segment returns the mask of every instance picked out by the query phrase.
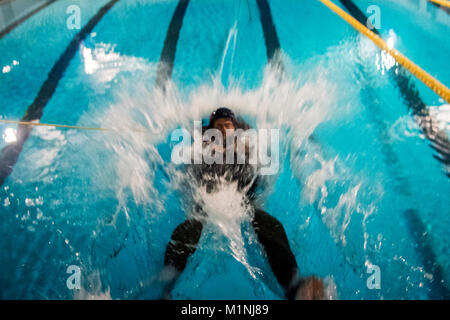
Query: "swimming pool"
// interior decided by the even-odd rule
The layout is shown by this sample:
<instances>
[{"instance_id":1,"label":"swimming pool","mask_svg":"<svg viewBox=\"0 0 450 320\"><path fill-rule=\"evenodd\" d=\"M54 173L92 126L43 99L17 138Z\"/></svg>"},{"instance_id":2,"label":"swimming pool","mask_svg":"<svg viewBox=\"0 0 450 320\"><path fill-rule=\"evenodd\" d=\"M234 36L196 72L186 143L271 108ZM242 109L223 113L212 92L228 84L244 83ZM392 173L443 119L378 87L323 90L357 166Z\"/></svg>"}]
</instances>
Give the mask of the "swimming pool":
<instances>
[{"instance_id":1,"label":"swimming pool","mask_svg":"<svg viewBox=\"0 0 450 320\"><path fill-rule=\"evenodd\" d=\"M330 296L341 299L449 299L449 259L450 195L448 138L450 129L449 104L319 1L271 0L228 0L152 1L138 0L88 1L58 0L35 13L0 38L0 118L10 120L38 120L45 123L110 129L114 132L49 126L28 127L0 122L2 156L0 201L1 241L0 295L1 299L160 298L162 287L157 275L163 267L164 251L174 228L185 219L179 167L172 165L170 133L178 127L191 127L193 120L207 118L212 110L225 104L258 128L280 128L280 171L268 178L267 189L259 200L264 209L280 220L284 226L301 273L326 278ZM245 220L241 225L227 224L222 234L212 227L203 232L199 246L171 294L174 299L282 299L281 291ZM376 5L380 14L379 34L389 43L444 84L450 85L448 60L450 16L444 9L424 1L342 1L334 2L356 18L372 15L368 5ZM424 106L446 135L438 144L422 130L418 117ZM81 268L81 290L67 287L69 265ZM380 288L373 288L369 283L375 269L379 270ZM80 12L80 28L69 28L70 20Z\"/></svg>"}]
</instances>

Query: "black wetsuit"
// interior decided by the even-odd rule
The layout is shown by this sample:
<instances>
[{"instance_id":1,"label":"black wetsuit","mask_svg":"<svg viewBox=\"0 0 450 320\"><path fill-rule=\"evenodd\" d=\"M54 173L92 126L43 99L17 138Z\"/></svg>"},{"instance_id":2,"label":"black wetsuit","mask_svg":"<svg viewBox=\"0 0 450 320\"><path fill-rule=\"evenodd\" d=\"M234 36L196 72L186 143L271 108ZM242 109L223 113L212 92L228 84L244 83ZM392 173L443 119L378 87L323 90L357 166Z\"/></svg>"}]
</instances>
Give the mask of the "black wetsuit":
<instances>
[{"instance_id":1,"label":"black wetsuit","mask_svg":"<svg viewBox=\"0 0 450 320\"><path fill-rule=\"evenodd\" d=\"M269 263L275 276L282 287L287 298L292 298L295 290L298 273L298 267L294 256L290 248L288 240L284 229L282 225L277 219L265 212L257 208L254 208L254 214L251 222L259 241L262 245L267 255ZM253 168L247 164L215 164L209 165L203 164L191 166L192 171L194 178L199 179L200 183L206 185L208 192L212 192L216 185L214 185L214 177L224 177L226 180L238 182L238 190L247 189L246 196L250 204L252 205L258 180L254 178L255 172ZM195 215L179 225L173 232L171 239L166 249L164 262L166 266L172 266L179 274L183 271L187 263L188 258L195 252L203 227L204 219L201 219L201 215ZM197 211L203 211L199 207Z\"/></svg>"}]
</instances>

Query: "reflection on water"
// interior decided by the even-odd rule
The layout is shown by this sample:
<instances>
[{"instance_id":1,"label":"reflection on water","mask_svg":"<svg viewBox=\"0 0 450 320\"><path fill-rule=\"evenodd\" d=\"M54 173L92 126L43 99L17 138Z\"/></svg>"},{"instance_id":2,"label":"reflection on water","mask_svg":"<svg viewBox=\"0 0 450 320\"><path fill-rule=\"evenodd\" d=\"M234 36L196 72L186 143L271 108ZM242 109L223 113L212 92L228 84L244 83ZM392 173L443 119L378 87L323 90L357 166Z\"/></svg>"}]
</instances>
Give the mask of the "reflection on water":
<instances>
[{"instance_id":1,"label":"reflection on water","mask_svg":"<svg viewBox=\"0 0 450 320\"><path fill-rule=\"evenodd\" d=\"M405 229L397 228L404 218L391 212L403 212L381 169L375 169L369 159L382 168L379 151L363 139L371 133L364 130L358 138L347 127L368 130L363 118L357 118L360 105L354 100L344 101L355 92L338 92L339 85L321 65L295 79L280 75L278 70L268 67L259 88L246 91L232 78L225 89L219 75L189 93L171 83L163 90L149 87L143 82L124 85L106 109L83 115L80 123L113 128L115 133L85 132L36 127L32 142L14 172L12 183L3 187L0 204L6 213L3 218L12 231L22 236L13 243L3 244L15 250L2 250L2 261L9 261L12 279L25 279L26 285L12 285L10 280L2 280L10 297L107 298L128 298L133 288L140 287L146 298L157 298L162 289L157 276L162 268L165 247L174 228L191 213L185 202L188 194L201 199L209 216L210 232L204 236L209 241L194 260L190 276L180 280L179 290L190 289L204 297L215 281L224 291L227 287L213 269L217 264L202 264L202 260L229 256L233 262L223 262L222 268L243 282L256 297L278 297L273 285L260 284L270 278L265 263L254 264L255 256L263 256L260 251L249 251L247 243L256 241L240 227L247 222L248 209L242 202L242 195L230 184L213 196L191 183L182 166L170 163L172 145L168 140L172 131L181 127L191 132L195 120L208 119L210 112L220 106L227 106L257 129L280 129L280 172L263 178L264 190L257 202L263 207L267 206L285 227L302 272L327 278L329 295L347 298L382 298L380 292L369 292L365 285L366 265L382 264L383 277L399 284L383 294L387 297L405 296L405 288L417 290L416 283L427 289L429 275L419 265ZM122 68L113 48L100 48L83 50L86 72L97 82L110 81L117 76L115 68ZM69 265L79 265L85 276L81 291L74 295L64 287L65 268ZM417 136L419 130L400 121L389 130L403 140L408 135ZM55 269L50 273L30 273L25 269L15 270L15 265L33 265L35 270ZM362 149L339 153L338 149L348 150L348 144ZM4 139L13 137L11 131L5 132ZM128 128L148 130L144 134ZM341 123L348 115L353 121ZM38 246L42 250L40 255L34 254ZM201 289L200 283L213 283ZM239 265L242 269L233 269L232 263ZM28 243L38 237L31 248ZM49 283L60 283L55 288ZM195 293L184 297L195 298Z\"/></svg>"}]
</instances>

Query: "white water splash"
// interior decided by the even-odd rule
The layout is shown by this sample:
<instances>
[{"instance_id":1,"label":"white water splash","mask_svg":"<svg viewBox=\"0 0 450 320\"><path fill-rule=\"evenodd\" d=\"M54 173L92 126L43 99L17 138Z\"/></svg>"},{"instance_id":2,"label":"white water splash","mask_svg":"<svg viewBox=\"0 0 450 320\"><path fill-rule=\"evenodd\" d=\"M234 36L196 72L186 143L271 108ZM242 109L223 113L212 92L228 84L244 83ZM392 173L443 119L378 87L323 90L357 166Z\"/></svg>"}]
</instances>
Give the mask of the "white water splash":
<instances>
[{"instance_id":1,"label":"white water splash","mask_svg":"<svg viewBox=\"0 0 450 320\"><path fill-rule=\"evenodd\" d=\"M28 156L29 162L33 164L32 168L36 174L31 176L38 180L45 176L58 160L61 150L67 143L66 135L70 135L70 130L66 132L61 131L53 127L38 126L34 128L34 133L39 139L45 143L46 148L41 148L37 149L32 153Z\"/></svg>"},{"instance_id":2,"label":"white water splash","mask_svg":"<svg viewBox=\"0 0 450 320\"><path fill-rule=\"evenodd\" d=\"M194 120L208 118L210 113L220 106L228 106L238 115L247 119L259 129L281 129L284 133L280 137L284 146L298 149L319 124L332 116L330 112L334 94L334 85L329 83L322 76L317 76L305 85L300 86L297 81L286 78L280 79L280 71L267 67L262 84L259 88L244 92L237 81L231 82L229 89L224 88L217 77L189 93L181 93L173 83L168 83L164 91L159 88L148 89L144 84L137 84L125 89L117 94L117 102L109 108L101 118L101 122L115 129L118 134L107 136L104 142L113 152L110 159L116 165L118 178L117 193L119 200L123 195L124 190L130 188L137 203L157 203L161 211L164 207L163 201L154 185L155 172L162 169L171 180L171 189L177 189L183 173L170 162L164 161L157 148L159 144L165 143L173 130L180 127L192 132ZM129 129L146 130L147 133L136 132ZM281 150L280 157L284 157L286 150Z\"/></svg>"},{"instance_id":3,"label":"white water splash","mask_svg":"<svg viewBox=\"0 0 450 320\"><path fill-rule=\"evenodd\" d=\"M131 195L137 205L150 205L156 208L151 214L165 214L166 194L173 191L179 191L183 194L192 193L195 199L202 202L210 224L216 227L216 231L225 236L226 242L218 241L215 250L228 252L247 269L252 278L257 278L258 269L249 265L241 231L241 223L249 218L249 209L243 202L243 194L237 191L236 186L224 184L220 192L209 194L203 189L193 186L186 188L182 181L190 181L185 171L171 163L161 152L160 146L165 146L173 130L182 127L192 132L194 121L209 117L211 112L221 106L227 106L257 129L280 129L280 159L285 158L288 148L298 150L319 124L333 116L332 112L335 99L335 85L327 80L322 68L319 72L311 72L311 81L302 80L303 86L299 81L280 76L280 70L267 67L261 86L249 91L244 91L237 80L230 79L228 89L222 86L219 75L190 92L182 92L170 81L164 91L160 88L149 88L143 83L135 83L123 86L123 90L117 93L115 102L97 120L105 127L113 128L116 134L101 136L108 150L108 155L102 158L105 166L112 166L116 168L114 174L118 177L112 183L119 203L113 219L113 224L119 212L125 212L129 223L133 223L134 213L126 207ZM165 184L167 190L163 194L158 186L157 176L163 174L168 180ZM277 175L266 177L272 186ZM135 131L136 129L147 131L144 133ZM192 212L185 212L188 216Z\"/></svg>"},{"instance_id":4,"label":"white water splash","mask_svg":"<svg viewBox=\"0 0 450 320\"><path fill-rule=\"evenodd\" d=\"M234 59L234 55L235 51L238 32L237 25L237 20L231 29L228 36L221 63L219 70L219 78L221 79L225 86L230 78L230 76ZM225 74L228 77L222 77L224 76L223 72L225 66L228 68ZM229 46L232 42L232 47ZM231 56L230 54L231 51Z\"/></svg>"},{"instance_id":5,"label":"white water splash","mask_svg":"<svg viewBox=\"0 0 450 320\"><path fill-rule=\"evenodd\" d=\"M139 70L148 71L150 66L148 62L141 58L131 57L115 52L115 48L113 45L104 43L97 43L94 49L81 45L81 51L84 64L84 70L87 75L95 75L97 80L100 82L108 82L115 78L116 75L120 72L130 71L131 72Z\"/></svg>"},{"instance_id":6,"label":"white water splash","mask_svg":"<svg viewBox=\"0 0 450 320\"><path fill-rule=\"evenodd\" d=\"M207 193L206 187L199 188L196 197L196 203L203 203L203 209L207 216L207 221L214 225L219 233L224 235L228 240L228 246L234 258L247 268L250 275L256 279L256 275L253 269L246 260L246 252L244 246L244 240L241 231L241 225L246 220L250 221L251 212L252 208L245 202L244 194L238 191L237 183L228 183L224 180L220 181L216 192Z\"/></svg>"},{"instance_id":7,"label":"white water splash","mask_svg":"<svg viewBox=\"0 0 450 320\"><path fill-rule=\"evenodd\" d=\"M329 229L332 235L336 241L340 241L345 247L346 243L345 230L350 222L352 214L356 210L357 202L357 196L361 185L359 184L345 193L340 196L338 203L335 208L327 208L323 207L322 214L322 219Z\"/></svg>"},{"instance_id":8,"label":"white water splash","mask_svg":"<svg viewBox=\"0 0 450 320\"><path fill-rule=\"evenodd\" d=\"M430 114L433 119L437 120L439 129L445 131L450 137L450 104L444 104L440 106L430 106L429 109Z\"/></svg>"},{"instance_id":9,"label":"white water splash","mask_svg":"<svg viewBox=\"0 0 450 320\"><path fill-rule=\"evenodd\" d=\"M316 153L311 155L311 157L320 163L320 168L312 172L312 174L306 178L302 192L302 201L307 201L310 205L319 200L319 189L320 191L320 199L319 206L321 206L324 199L327 197L328 193L326 185L326 182L334 178L335 172L335 165L337 158L332 159L327 161L320 156L321 155Z\"/></svg>"},{"instance_id":10,"label":"white water splash","mask_svg":"<svg viewBox=\"0 0 450 320\"><path fill-rule=\"evenodd\" d=\"M97 270L88 275L84 280L82 285L79 290L74 290L74 300L112 300L110 293L110 288L103 290L99 271Z\"/></svg>"}]
</instances>

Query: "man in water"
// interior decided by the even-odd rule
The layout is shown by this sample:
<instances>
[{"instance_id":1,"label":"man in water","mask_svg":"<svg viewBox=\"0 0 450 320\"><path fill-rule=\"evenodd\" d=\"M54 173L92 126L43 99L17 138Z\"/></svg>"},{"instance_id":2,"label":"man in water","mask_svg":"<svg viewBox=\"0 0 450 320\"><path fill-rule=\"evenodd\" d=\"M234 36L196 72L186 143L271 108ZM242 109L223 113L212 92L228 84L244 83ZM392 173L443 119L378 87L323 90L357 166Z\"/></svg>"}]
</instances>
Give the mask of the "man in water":
<instances>
[{"instance_id":1,"label":"man in water","mask_svg":"<svg viewBox=\"0 0 450 320\"><path fill-rule=\"evenodd\" d=\"M213 193L219 186L218 179L222 178L231 182L237 182L239 191L244 191L248 202L253 206L254 212L251 222L256 234L266 253L272 270L283 290L287 299L324 299L324 289L322 281L315 277L309 277L303 278L299 276L297 263L290 247L284 228L278 220L264 211L257 208L252 204L257 184L256 171L249 163L239 164L235 161L231 163L220 163L193 165L190 169L193 176L201 185L205 186L208 193ZM166 288L166 297L168 297L176 280L186 266L188 259L195 251L205 222L204 218L207 214L202 210L201 205L197 204L197 214L189 218L176 228L166 249L164 263L168 284ZM232 111L227 108L219 108L211 114L209 125L203 128L203 133L208 129L216 129L225 137L229 137L238 129L248 129L249 127L243 120L237 119ZM227 145L227 139L223 138L223 145L218 144L214 146L219 152L231 147L236 155L236 143L234 135L231 145ZM245 145L245 158L248 158L248 145Z\"/></svg>"}]
</instances>

